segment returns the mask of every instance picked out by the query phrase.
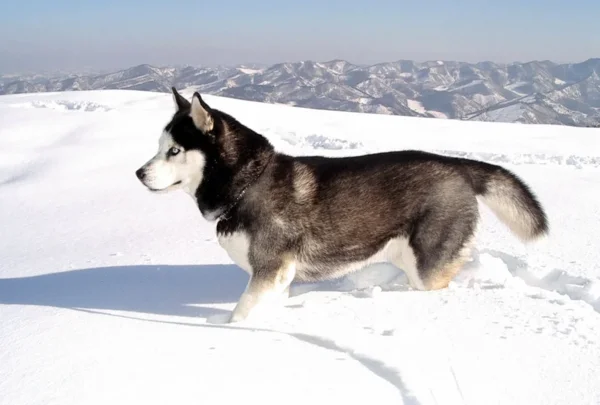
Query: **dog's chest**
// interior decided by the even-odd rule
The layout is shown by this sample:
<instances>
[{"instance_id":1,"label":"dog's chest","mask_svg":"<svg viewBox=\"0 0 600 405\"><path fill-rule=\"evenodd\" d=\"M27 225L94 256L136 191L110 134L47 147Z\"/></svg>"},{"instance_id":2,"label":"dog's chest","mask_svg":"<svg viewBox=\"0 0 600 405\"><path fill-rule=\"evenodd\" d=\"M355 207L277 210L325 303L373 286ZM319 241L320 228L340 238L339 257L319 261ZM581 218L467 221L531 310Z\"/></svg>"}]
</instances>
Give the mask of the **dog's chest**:
<instances>
[{"instance_id":1,"label":"dog's chest","mask_svg":"<svg viewBox=\"0 0 600 405\"><path fill-rule=\"evenodd\" d=\"M246 232L237 231L232 233L219 233L217 236L220 246L227 252L229 256L237 265L250 274L252 274L252 267L249 262L248 258L250 246L250 239Z\"/></svg>"}]
</instances>

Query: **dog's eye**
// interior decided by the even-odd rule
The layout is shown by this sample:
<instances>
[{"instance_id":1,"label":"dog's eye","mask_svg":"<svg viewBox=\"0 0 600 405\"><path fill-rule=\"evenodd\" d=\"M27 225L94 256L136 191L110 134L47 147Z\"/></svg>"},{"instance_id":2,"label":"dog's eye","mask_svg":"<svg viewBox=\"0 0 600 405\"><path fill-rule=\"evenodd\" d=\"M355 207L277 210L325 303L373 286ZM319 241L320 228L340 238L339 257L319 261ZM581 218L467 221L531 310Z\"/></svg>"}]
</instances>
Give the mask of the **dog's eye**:
<instances>
[{"instance_id":1,"label":"dog's eye","mask_svg":"<svg viewBox=\"0 0 600 405\"><path fill-rule=\"evenodd\" d=\"M180 151L181 150L175 147L173 147L169 149L168 153L170 156L174 156L178 154Z\"/></svg>"}]
</instances>

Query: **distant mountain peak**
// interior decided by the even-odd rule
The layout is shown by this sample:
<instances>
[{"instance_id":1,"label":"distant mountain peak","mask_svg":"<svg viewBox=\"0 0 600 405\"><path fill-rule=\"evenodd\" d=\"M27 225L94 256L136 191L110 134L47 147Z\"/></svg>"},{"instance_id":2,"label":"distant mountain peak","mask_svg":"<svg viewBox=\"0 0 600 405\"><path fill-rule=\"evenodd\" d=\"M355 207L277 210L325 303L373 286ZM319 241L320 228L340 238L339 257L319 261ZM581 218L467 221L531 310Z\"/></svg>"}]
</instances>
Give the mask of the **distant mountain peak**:
<instances>
[{"instance_id":1,"label":"distant mountain peak","mask_svg":"<svg viewBox=\"0 0 600 405\"><path fill-rule=\"evenodd\" d=\"M142 63L113 73L95 74L12 75L0 76L0 94L52 91L102 89L123 89L168 92L171 86L182 88L192 88L207 94L272 103L280 103L310 108L397 115L527 123L536 123L591 126L600 124L600 58L591 58L579 63L559 64L547 60L503 64L487 61L476 63L442 60L419 62L404 59L364 66L341 59L323 61L305 60L267 65L254 64L211 67L179 66L161 67Z\"/></svg>"}]
</instances>

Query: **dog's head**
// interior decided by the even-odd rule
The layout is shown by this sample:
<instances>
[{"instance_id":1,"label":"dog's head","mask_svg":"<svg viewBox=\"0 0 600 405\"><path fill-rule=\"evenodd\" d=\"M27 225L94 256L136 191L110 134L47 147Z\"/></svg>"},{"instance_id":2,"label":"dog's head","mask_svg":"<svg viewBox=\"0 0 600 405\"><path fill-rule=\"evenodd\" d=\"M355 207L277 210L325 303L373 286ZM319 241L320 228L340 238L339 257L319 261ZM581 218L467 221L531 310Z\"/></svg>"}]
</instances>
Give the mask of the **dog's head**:
<instances>
[{"instance_id":1,"label":"dog's head","mask_svg":"<svg viewBox=\"0 0 600 405\"><path fill-rule=\"evenodd\" d=\"M136 171L136 176L152 192L160 193L181 189L196 198L200 209L205 217L210 218L219 214L240 185L247 184L248 178L261 168L265 156L273 149L267 139L242 125L230 116L209 106L196 91L193 96L191 103L172 88L176 111L171 120L164 128L159 140L158 153Z\"/></svg>"},{"instance_id":2,"label":"dog's head","mask_svg":"<svg viewBox=\"0 0 600 405\"><path fill-rule=\"evenodd\" d=\"M214 127L214 120L212 116L210 107L204 102L199 94L195 93L191 103L183 97L173 88L173 95L177 110L170 121L163 130L162 134L159 139L158 151L152 158L136 171L136 177L152 192L166 192L178 189L182 189L191 194L195 193L202 180L204 167L206 163L206 155L210 146L210 134Z\"/></svg>"}]
</instances>

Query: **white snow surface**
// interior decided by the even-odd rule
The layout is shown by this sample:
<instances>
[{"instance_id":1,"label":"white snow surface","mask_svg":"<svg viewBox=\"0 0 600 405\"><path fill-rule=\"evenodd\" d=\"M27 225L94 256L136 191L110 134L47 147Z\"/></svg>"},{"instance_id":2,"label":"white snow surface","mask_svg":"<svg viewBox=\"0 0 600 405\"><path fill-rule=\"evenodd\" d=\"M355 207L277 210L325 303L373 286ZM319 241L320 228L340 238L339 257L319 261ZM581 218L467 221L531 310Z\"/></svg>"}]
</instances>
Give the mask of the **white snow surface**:
<instances>
[{"instance_id":1,"label":"white snow surface","mask_svg":"<svg viewBox=\"0 0 600 405\"><path fill-rule=\"evenodd\" d=\"M230 325L209 322L232 310L247 281L247 275L233 263L216 241L214 225L204 221L190 198L182 193L152 195L138 181L133 172L155 152L161 131L174 110L169 94L109 90L0 96L0 405L67 404L406 404L600 404L600 248L600 130L538 125L534 126L401 117L313 110L206 96L207 102L267 136L280 151L297 154L354 155L367 152L415 148L502 164L522 177L538 195L548 212L552 232L544 242L523 246L484 208L473 259L447 289L431 292L411 291L401 270L378 263L343 279L314 285L294 285L291 299L256 318Z\"/></svg>"}]
</instances>

